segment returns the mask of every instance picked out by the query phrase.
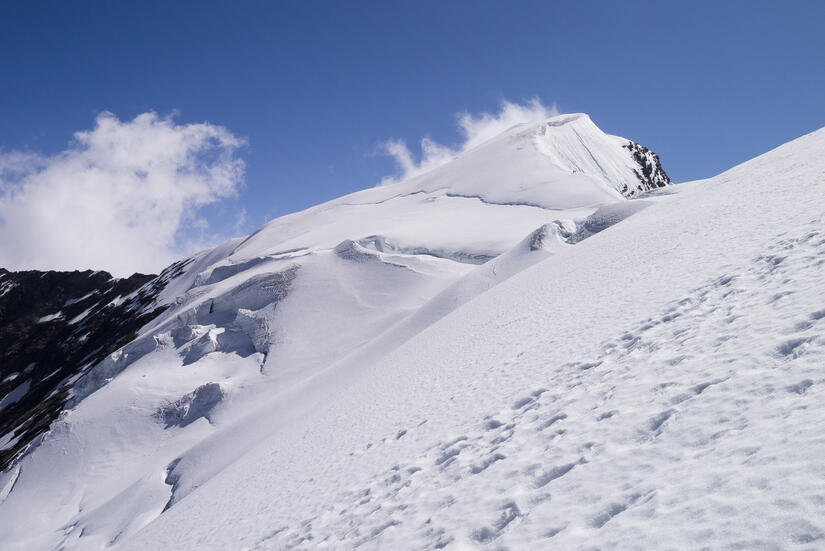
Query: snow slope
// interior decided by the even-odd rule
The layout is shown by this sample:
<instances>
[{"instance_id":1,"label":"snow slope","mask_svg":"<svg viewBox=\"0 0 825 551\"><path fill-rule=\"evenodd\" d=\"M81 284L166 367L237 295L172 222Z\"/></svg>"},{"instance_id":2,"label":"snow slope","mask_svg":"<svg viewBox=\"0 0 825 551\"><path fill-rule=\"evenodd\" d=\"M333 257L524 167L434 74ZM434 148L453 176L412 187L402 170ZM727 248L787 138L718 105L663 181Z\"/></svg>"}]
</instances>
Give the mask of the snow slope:
<instances>
[{"instance_id":1,"label":"snow slope","mask_svg":"<svg viewBox=\"0 0 825 551\"><path fill-rule=\"evenodd\" d=\"M690 184L616 226L557 255L514 276L449 315L378 362L348 376L347 383L314 411L285 425L139 533L124 548L314 548L324 544L332 548L533 547L555 544L564 548L816 547L823 537L822 437L816 420L823 418L821 388L823 296L820 287L825 239L822 228L825 205L808 199L823 194L825 132L819 131L708 181Z\"/></svg>"},{"instance_id":2,"label":"snow slope","mask_svg":"<svg viewBox=\"0 0 825 551\"><path fill-rule=\"evenodd\" d=\"M86 396L54 426L48 437L0 479L0 537L12 548L289 548L450 548L483 547L642 548L814 546L821 537L825 489L817 459L825 442L815 431L818 417L824 297L817 285L823 266L825 204L810 199L825 192L825 130L811 134L712 179L632 201L621 199L622 175L623 142L605 136L615 147L591 165L559 144L542 153L539 140L580 117L510 131L467 155L495 142L499 151L530 151L558 168L566 158L579 172L558 172L575 183L551 182L559 199L514 167L509 200L492 185L465 189L434 171L411 181L366 191L274 222L244 241L233 241L193 259L187 272L163 292L174 306L141 331L142 337L87 379Z\"/></svg>"},{"instance_id":3,"label":"snow slope","mask_svg":"<svg viewBox=\"0 0 825 551\"><path fill-rule=\"evenodd\" d=\"M519 125L419 178L367 190L271 222L247 238L234 240L175 264L174 275L152 283L155 312L164 312L142 328L135 340L92 367L78 366L78 374L43 392L70 393L67 408L45 434L33 441L28 454L0 478L0 538L22 548L98 548L122 542L223 470L281 425L310 413L365 364L376 360L448 313L521 270L572 245L650 204L625 199L668 183L655 155L628 140L603 134L586 115L566 115L533 125ZM12 430L0 440L24 444Z\"/></svg>"}]
</instances>

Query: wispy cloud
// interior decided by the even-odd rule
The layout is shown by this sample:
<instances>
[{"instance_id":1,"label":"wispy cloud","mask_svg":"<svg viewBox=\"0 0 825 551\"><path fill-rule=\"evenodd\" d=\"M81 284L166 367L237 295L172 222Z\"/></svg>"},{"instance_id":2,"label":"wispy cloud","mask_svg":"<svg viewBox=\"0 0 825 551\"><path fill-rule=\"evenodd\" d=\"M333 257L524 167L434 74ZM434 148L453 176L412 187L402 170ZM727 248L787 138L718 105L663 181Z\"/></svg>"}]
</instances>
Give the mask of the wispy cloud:
<instances>
[{"instance_id":1,"label":"wispy cloud","mask_svg":"<svg viewBox=\"0 0 825 551\"><path fill-rule=\"evenodd\" d=\"M458 147L449 147L438 143L428 138L423 138L420 143L420 155L418 161L403 140L393 139L384 142L381 147L384 153L394 158L398 169L398 174L384 179L381 183L390 183L419 175L444 164L460 153L473 148L520 123L537 122L560 114L555 105L545 106L537 97L523 104L514 103L506 100L501 101L499 112L495 114L483 113L476 115L465 112L457 115L457 129L462 138Z\"/></svg>"},{"instance_id":2,"label":"wispy cloud","mask_svg":"<svg viewBox=\"0 0 825 551\"><path fill-rule=\"evenodd\" d=\"M92 130L77 132L66 150L51 156L13 151L0 154L0 266L15 269L106 269L118 275L158 270L186 251L179 243L187 229L203 230L204 221L196 214L201 207L235 195L244 181L244 163L237 152L246 142L225 128L207 123L177 125L171 117L162 117L154 113L144 113L129 121L123 121L105 111L97 117Z\"/></svg>"}]
</instances>

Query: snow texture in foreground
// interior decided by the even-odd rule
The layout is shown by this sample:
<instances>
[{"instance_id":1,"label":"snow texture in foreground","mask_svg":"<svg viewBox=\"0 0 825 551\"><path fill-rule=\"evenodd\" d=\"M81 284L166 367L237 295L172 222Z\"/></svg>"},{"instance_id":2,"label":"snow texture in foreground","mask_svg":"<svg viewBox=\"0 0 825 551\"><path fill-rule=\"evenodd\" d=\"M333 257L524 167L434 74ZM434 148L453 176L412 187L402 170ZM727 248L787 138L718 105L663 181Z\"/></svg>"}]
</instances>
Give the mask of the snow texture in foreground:
<instances>
[{"instance_id":1,"label":"snow texture in foreground","mask_svg":"<svg viewBox=\"0 0 825 551\"><path fill-rule=\"evenodd\" d=\"M821 218L784 235L757 257L699 288L636 327L607 342L596 355L558 366L516 399L475 419L446 439L434 441L414 457L403 458L362 486L346 491L305 515L301 522L283 526L257 543L261 548L286 549L324 543L345 547L428 548L493 544L518 549L532 548L544 541L564 549L587 544L620 549L676 548L731 545L746 548L822 544L825 538L819 516L825 503L821 454L825 439L820 428L825 340L825 302L809 305L810 298L819 295L825 257L825 221ZM518 354L507 368L522 369L529 360ZM413 429L397 432L395 439L406 438ZM380 445L393 448L393 438L385 438Z\"/></svg>"}]
</instances>

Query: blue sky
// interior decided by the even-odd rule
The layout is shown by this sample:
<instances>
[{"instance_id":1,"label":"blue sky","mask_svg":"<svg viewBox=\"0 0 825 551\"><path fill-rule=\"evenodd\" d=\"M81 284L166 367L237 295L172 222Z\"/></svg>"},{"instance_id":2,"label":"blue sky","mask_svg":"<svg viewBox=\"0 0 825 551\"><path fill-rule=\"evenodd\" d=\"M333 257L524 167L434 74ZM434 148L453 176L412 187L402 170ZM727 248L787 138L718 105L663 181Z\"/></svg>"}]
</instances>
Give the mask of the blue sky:
<instances>
[{"instance_id":1,"label":"blue sky","mask_svg":"<svg viewBox=\"0 0 825 551\"><path fill-rule=\"evenodd\" d=\"M475 0L463 2L4 2L0 3L0 151L54 155L65 149L74 132L92 129L99 112L108 111L124 122L148 111L173 115L177 125L211 122L248 141L234 153L245 161L245 177L238 195L203 207L200 217L215 235L252 230L266 220L374 184L395 170L392 160L377 153L381 142L394 137L414 146L424 135L446 144L458 143L455 113L494 112L503 99L521 102L537 97L565 112L587 111L603 130L631 138L657 151L673 180L682 181L710 176L825 124L825 4L818 2L492 2Z\"/></svg>"}]
</instances>

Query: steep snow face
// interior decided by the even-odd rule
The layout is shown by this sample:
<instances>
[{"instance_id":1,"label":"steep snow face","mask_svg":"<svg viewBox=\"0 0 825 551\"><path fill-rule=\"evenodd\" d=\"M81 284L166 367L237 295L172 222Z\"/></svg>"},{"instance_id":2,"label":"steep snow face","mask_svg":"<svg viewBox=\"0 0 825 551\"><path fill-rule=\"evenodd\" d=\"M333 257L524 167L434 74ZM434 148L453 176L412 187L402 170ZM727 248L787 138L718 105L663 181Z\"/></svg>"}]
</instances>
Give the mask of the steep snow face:
<instances>
[{"instance_id":1,"label":"steep snow face","mask_svg":"<svg viewBox=\"0 0 825 551\"><path fill-rule=\"evenodd\" d=\"M659 165L655 174L645 175L646 164L655 160L645 157L647 150L628 140L603 133L585 113L557 116L542 123L518 125L499 136L457 157L454 162L394 186L407 192L443 192L448 195L478 197L490 203L511 204L515 203L535 205L550 209L566 209L600 204L622 195L629 197L671 183Z\"/></svg>"},{"instance_id":2,"label":"steep snow face","mask_svg":"<svg viewBox=\"0 0 825 551\"><path fill-rule=\"evenodd\" d=\"M663 181L650 180L626 140L601 133L585 114L553 118L541 124L517 126L431 172L406 181L362 191L271 222L247 238L232 240L176 264L173 271L146 286L152 287L151 308L162 313L141 327L134 339L101 361L78 367L67 390L68 408L28 453L0 478L0 540L20 549L95 549L124 543L157 518L177 509L202 487L289 423L303 423L386 355L453 312L535 264L561 260L586 239L608 230L619 231L624 221L664 198L626 199ZM0 442L17 437L9 432Z\"/></svg>"},{"instance_id":3,"label":"steep snow face","mask_svg":"<svg viewBox=\"0 0 825 551\"><path fill-rule=\"evenodd\" d=\"M689 184L608 228L521 271L472 299L390 352L362 363L341 362L296 394L276 396L254 414L229 425L175 466L190 465L188 483L181 476L175 490L196 488L141 531L123 542L123 549L230 547L255 549L328 548L592 548L786 548L818 546L825 536L821 458L825 450L819 422L825 413L821 368L825 358L822 276L825 204L810 199L825 195L825 130L820 130L708 181ZM202 473L233 449L247 449L231 465L212 470L209 478L193 476L200 460ZM596 229L619 213L603 212L592 219ZM254 419L267 419L278 425L262 432Z\"/></svg>"},{"instance_id":4,"label":"steep snow face","mask_svg":"<svg viewBox=\"0 0 825 551\"><path fill-rule=\"evenodd\" d=\"M426 248L441 254L498 255L548 220L547 210L561 212L556 217L585 215L600 205L621 200L670 183L655 154L629 140L604 134L585 113L554 117L542 123L518 125L473 149L459 155L451 162L411 179L358 192L305 211L275 220L256 232L234 252L232 256L248 256L301 248L334 246L344 238L356 239L378 236L404 247Z\"/></svg>"}]
</instances>

